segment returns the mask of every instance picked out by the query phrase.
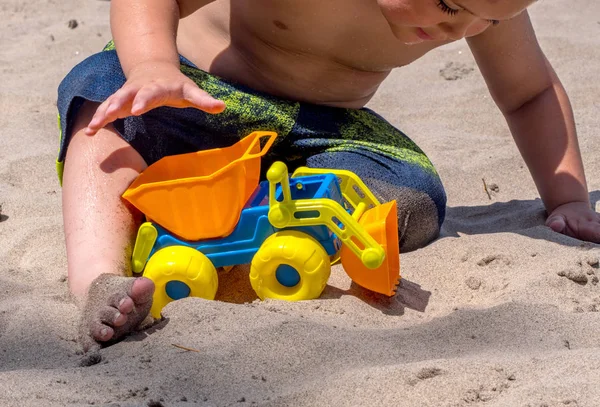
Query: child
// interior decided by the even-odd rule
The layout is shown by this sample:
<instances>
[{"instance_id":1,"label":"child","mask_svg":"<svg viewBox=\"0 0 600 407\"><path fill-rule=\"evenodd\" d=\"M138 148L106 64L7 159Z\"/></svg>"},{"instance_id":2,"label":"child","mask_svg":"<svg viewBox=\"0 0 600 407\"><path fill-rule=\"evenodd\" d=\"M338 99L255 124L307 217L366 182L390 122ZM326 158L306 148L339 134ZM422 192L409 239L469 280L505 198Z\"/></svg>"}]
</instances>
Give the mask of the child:
<instances>
[{"instance_id":1,"label":"child","mask_svg":"<svg viewBox=\"0 0 600 407\"><path fill-rule=\"evenodd\" d=\"M275 130L281 135L262 167L277 159L285 160L292 169L300 165L351 170L357 173L382 200L397 199L401 251L418 249L437 237L444 218L446 199L442 184L431 162L414 142L375 113L363 108L392 69L409 64L434 48L466 37L493 98L504 115L549 213L547 224L554 230L584 240L600 242L600 216L591 209L570 104L562 85L539 47L525 9L534 0L228 0L112 0L111 23L114 45L82 62L60 83L58 104L61 120L62 138L58 164L63 183L63 204L70 290L83 303L82 337L85 350L119 338L138 326L148 313L154 288L151 280L131 277L129 262L132 245L141 215L119 198L140 171L163 156L231 145L254 130Z\"/></svg>"}]
</instances>

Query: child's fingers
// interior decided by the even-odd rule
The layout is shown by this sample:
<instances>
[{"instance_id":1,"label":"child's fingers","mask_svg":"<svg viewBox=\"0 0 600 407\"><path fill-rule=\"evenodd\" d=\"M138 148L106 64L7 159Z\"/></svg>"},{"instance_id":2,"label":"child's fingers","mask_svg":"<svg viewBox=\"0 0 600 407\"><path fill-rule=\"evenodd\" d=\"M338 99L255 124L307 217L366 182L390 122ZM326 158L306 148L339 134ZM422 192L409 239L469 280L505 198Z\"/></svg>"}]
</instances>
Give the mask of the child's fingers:
<instances>
[{"instance_id":1,"label":"child's fingers","mask_svg":"<svg viewBox=\"0 0 600 407\"><path fill-rule=\"evenodd\" d=\"M97 108L95 113L85 130L85 134L89 136L95 135L99 129L103 127L103 122L105 117L105 113L110 103L111 99L109 98L105 101Z\"/></svg>"},{"instance_id":2,"label":"child's fingers","mask_svg":"<svg viewBox=\"0 0 600 407\"><path fill-rule=\"evenodd\" d=\"M192 82L173 87L167 87L154 83L141 87L126 85L111 96L98 107L92 119L84 132L90 136L96 134L98 130L117 119L133 115L140 115L160 106L183 107L194 107L209 113L221 113L225 108L225 103L212 97Z\"/></svg>"},{"instance_id":3,"label":"child's fingers","mask_svg":"<svg viewBox=\"0 0 600 407\"><path fill-rule=\"evenodd\" d=\"M558 233L563 233L566 227L566 220L564 216L562 215L551 215L546 221L546 226L550 227L552 230Z\"/></svg>"},{"instance_id":4,"label":"child's fingers","mask_svg":"<svg viewBox=\"0 0 600 407\"><path fill-rule=\"evenodd\" d=\"M220 113L224 111L226 106L224 102L214 98L206 92L194 85L190 84L185 84L183 88L183 97L190 105L190 107L195 107L208 113Z\"/></svg>"},{"instance_id":5,"label":"child's fingers","mask_svg":"<svg viewBox=\"0 0 600 407\"><path fill-rule=\"evenodd\" d=\"M600 214L595 214L595 219L586 222L581 225L579 232L579 237L577 238L595 243L600 243Z\"/></svg>"},{"instance_id":6,"label":"child's fingers","mask_svg":"<svg viewBox=\"0 0 600 407\"><path fill-rule=\"evenodd\" d=\"M94 135L97 131L118 118L122 118L130 115L130 111L131 101L134 97L137 91L135 87L128 86L130 87L123 87L111 96L98 107L92 119L84 132L88 135Z\"/></svg>"},{"instance_id":7,"label":"child's fingers","mask_svg":"<svg viewBox=\"0 0 600 407\"><path fill-rule=\"evenodd\" d=\"M107 100L108 104L103 112L102 121L102 127L118 118L123 118L131 115L131 103L139 89L133 86L125 86L116 92Z\"/></svg>"},{"instance_id":8,"label":"child's fingers","mask_svg":"<svg viewBox=\"0 0 600 407\"><path fill-rule=\"evenodd\" d=\"M209 113L221 113L225 108L225 104L221 101L215 99L192 83L185 83L180 86L163 86L156 84L147 85L141 89L136 95L133 101L131 111L135 115L140 115L152 109L162 106L167 106L181 108L190 107L194 107Z\"/></svg>"},{"instance_id":9,"label":"child's fingers","mask_svg":"<svg viewBox=\"0 0 600 407\"><path fill-rule=\"evenodd\" d=\"M573 216L568 219L562 214L554 214L548 217L546 221L546 225L556 232L560 233L579 239L596 243L600 243L600 214L595 213L590 217L589 215L584 217Z\"/></svg>"},{"instance_id":10,"label":"child's fingers","mask_svg":"<svg viewBox=\"0 0 600 407\"><path fill-rule=\"evenodd\" d=\"M155 84L150 84L140 88L132 102L131 114L136 115L140 115L154 108L164 105L168 105L167 101L170 98L168 89Z\"/></svg>"},{"instance_id":11,"label":"child's fingers","mask_svg":"<svg viewBox=\"0 0 600 407\"><path fill-rule=\"evenodd\" d=\"M596 224L598 225L589 225L589 227L586 227L582 234L582 235L581 239L595 243L600 243L600 225Z\"/></svg>"}]
</instances>

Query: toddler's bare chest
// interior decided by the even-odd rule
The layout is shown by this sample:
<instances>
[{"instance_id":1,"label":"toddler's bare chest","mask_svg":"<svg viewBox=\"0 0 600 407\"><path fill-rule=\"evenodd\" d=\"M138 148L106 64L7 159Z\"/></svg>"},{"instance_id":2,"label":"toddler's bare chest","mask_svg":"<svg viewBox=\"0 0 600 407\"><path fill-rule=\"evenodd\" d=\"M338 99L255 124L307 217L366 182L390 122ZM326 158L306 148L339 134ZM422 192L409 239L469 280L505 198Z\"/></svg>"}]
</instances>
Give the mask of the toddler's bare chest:
<instances>
[{"instance_id":1,"label":"toddler's bare chest","mask_svg":"<svg viewBox=\"0 0 600 407\"><path fill-rule=\"evenodd\" d=\"M264 42L276 52L319 58L332 61L348 67L364 71L381 72L409 64L427 52L430 48L406 45L395 38L380 11L375 0L252 0L231 0L230 23L231 39L233 43L249 44L257 40Z\"/></svg>"}]
</instances>

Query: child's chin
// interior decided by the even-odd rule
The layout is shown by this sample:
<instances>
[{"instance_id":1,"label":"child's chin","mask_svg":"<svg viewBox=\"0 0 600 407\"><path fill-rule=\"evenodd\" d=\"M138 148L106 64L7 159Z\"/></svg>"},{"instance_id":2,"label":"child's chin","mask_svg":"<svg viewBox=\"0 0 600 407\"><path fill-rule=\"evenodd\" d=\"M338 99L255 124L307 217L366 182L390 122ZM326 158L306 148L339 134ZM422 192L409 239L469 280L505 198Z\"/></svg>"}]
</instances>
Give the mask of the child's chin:
<instances>
[{"instance_id":1,"label":"child's chin","mask_svg":"<svg viewBox=\"0 0 600 407\"><path fill-rule=\"evenodd\" d=\"M401 41L406 45L416 45L421 43L424 42L423 40L419 39L417 40L405 41Z\"/></svg>"},{"instance_id":2,"label":"child's chin","mask_svg":"<svg viewBox=\"0 0 600 407\"><path fill-rule=\"evenodd\" d=\"M406 45L415 45L424 42L424 40L411 34L406 32L406 30L398 29L394 29L392 26L392 32L395 38L399 40L401 42Z\"/></svg>"}]
</instances>

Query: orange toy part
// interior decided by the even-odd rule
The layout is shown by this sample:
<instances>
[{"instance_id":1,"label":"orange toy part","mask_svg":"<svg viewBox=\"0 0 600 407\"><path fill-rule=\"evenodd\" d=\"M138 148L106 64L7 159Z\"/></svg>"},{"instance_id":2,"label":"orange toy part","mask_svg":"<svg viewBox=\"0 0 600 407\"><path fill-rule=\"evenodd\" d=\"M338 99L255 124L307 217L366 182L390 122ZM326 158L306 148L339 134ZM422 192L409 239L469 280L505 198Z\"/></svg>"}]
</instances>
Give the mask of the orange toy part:
<instances>
[{"instance_id":1,"label":"orange toy part","mask_svg":"<svg viewBox=\"0 0 600 407\"><path fill-rule=\"evenodd\" d=\"M400 267L399 252L397 206L396 200L374 207L365 212L360 218L358 222L382 247L386 254L383 264L378 269L368 269L354 253L344 244L341 250L341 262L346 272L354 282L369 290L390 296L394 295L400 278Z\"/></svg>"},{"instance_id":2,"label":"orange toy part","mask_svg":"<svg viewBox=\"0 0 600 407\"><path fill-rule=\"evenodd\" d=\"M240 214L245 204L258 185L260 176L260 159L272 146L277 135L273 132L254 132L230 147L164 157L143 171L122 196L149 218L171 232L187 240L200 240L227 236L233 231L239 220ZM269 137L261 150L260 140Z\"/></svg>"}]
</instances>

